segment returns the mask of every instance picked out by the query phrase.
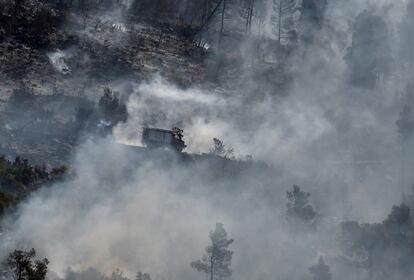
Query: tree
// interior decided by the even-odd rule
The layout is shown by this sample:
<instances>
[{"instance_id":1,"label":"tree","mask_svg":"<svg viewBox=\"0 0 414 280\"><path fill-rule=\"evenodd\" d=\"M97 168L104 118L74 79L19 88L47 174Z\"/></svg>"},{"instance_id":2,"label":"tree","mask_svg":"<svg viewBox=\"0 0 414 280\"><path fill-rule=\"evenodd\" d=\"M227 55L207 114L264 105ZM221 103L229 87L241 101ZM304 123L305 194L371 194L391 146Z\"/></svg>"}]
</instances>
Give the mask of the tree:
<instances>
[{"instance_id":1,"label":"tree","mask_svg":"<svg viewBox=\"0 0 414 280\"><path fill-rule=\"evenodd\" d=\"M324 259L322 256L319 259L318 264L314 265L309 268L310 273L313 275L312 279L315 280L331 280L332 277L329 266L325 264Z\"/></svg>"},{"instance_id":2,"label":"tree","mask_svg":"<svg viewBox=\"0 0 414 280\"><path fill-rule=\"evenodd\" d=\"M381 276L385 279L406 279L414 273L413 264L414 253L411 248L414 243L414 229L409 207L402 203L400 206L393 206L391 212L388 216L382 223L366 224L360 224L354 221L349 221L341 223L341 232L340 239L346 263L352 264L357 267L367 269L370 279L379 279L375 276Z\"/></svg>"},{"instance_id":3,"label":"tree","mask_svg":"<svg viewBox=\"0 0 414 280\"><path fill-rule=\"evenodd\" d=\"M224 142L217 138L213 138L213 147L210 151L210 153L214 155L223 157L231 159L234 159L235 157L234 153L234 149L230 147L226 148L226 146L224 143Z\"/></svg>"},{"instance_id":4,"label":"tree","mask_svg":"<svg viewBox=\"0 0 414 280\"><path fill-rule=\"evenodd\" d=\"M249 34L253 33L252 32L252 27L253 19L255 18L257 19L257 23L259 27L260 28L264 21L266 16L266 3L262 0L240 0L240 6L239 13L241 17L245 22L245 32Z\"/></svg>"},{"instance_id":5,"label":"tree","mask_svg":"<svg viewBox=\"0 0 414 280\"><path fill-rule=\"evenodd\" d=\"M210 152L215 155L220 156L224 156L226 152L226 148L225 144L221 140L217 138L213 138L213 145L214 145Z\"/></svg>"},{"instance_id":6,"label":"tree","mask_svg":"<svg viewBox=\"0 0 414 280\"><path fill-rule=\"evenodd\" d=\"M216 16L220 8L225 0L204 0L204 4L202 9L201 20L200 24L195 30L193 35L194 37L196 36L202 31L209 28L209 26L212 22L213 20Z\"/></svg>"},{"instance_id":7,"label":"tree","mask_svg":"<svg viewBox=\"0 0 414 280\"><path fill-rule=\"evenodd\" d=\"M221 223L216 223L216 227L215 230L210 232L210 236L211 244L206 249L206 253L201 260L198 260L191 263L190 266L198 271L204 272L208 276L210 280L219 280L227 278L231 276L232 272L230 267L232 259L233 251L229 250L229 246L235 241L232 239L227 239L227 233Z\"/></svg>"},{"instance_id":8,"label":"tree","mask_svg":"<svg viewBox=\"0 0 414 280\"><path fill-rule=\"evenodd\" d=\"M263 31L266 20L267 15L268 13L267 6L267 2L264 0L256 0L255 3L253 14L253 18L257 26L258 31L259 41L263 39Z\"/></svg>"},{"instance_id":9,"label":"tree","mask_svg":"<svg viewBox=\"0 0 414 280\"><path fill-rule=\"evenodd\" d=\"M47 266L49 262L46 258L42 260L34 260L36 253L34 249L32 249L29 251L16 250L10 253L6 261L7 271L11 278L15 280L44 280L46 276L47 270Z\"/></svg>"},{"instance_id":10,"label":"tree","mask_svg":"<svg viewBox=\"0 0 414 280\"><path fill-rule=\"evenodd\" d=\"M138 272L136 276L135 280L151 280L151 278L150 274L146 273Z\"/></svg>"},{"instance_id":11,"label":"tree","mask_svg":"<svg viewBox=\"0 0 414 280\"><path fill-rule=\"evenodd\" d=\"M391 212L388 216L383 222L382 225L386 236L390 243L394 246L401 246L399 245L405 246L409 240L410 236L410 232L412 225L412 220L410 208L406 204L402 203L401 205L397 206L393 205Z\"/></svg>"},{"instance_id":12,"label":"tree","mask_svg":"<svg viewBox=\"0 0 414 280\"><path fill-rule=\"evenodd\" d=\"M382 245L383 237L381 225L377 224L360 224L354 221L341 222L341 232L340 239L344 254L344 260L348 263L353 264L354 266L366 269L369 272L371 280L375 269L374 267L377 262L374 256L380 256L380 251L378 250Z\"/></svg>"},{"instance_id":13,"label":"tree","mask_svg":"<svg viewBox=\"0 0 414 280\"><path fill-rule=\"evenodd\" d=\"M124 274L122 270L118 268L113 271L111 276L111 280L130 280L125 276L124 275Z\"/></svg>"},{"instance_id":14,"label":"tree","mask_svg":"<svg viewBox=\"0 0 414 280\"><path fill-rule=\"evenodd\" d=\"M241 17L245 22L245 32L247 33L251 33L251 26L253 15L254 8L255 4L255 0L241 0L240 3L240 8L239 12Z\"/></svg>"},{"instance_id":15,"label":"tree","mask_svg":"<svg viewBox=\"0 0 414 280\"><path fill-rule=\"evenodd\" d=\"M273 14L271 18L273 25L273 31L277 38L278 43L279 47L283 44L289 43L295 39L296 35L294 20L295 5L296 1L294 0L273 0Z\"/></svg>"},{"instance_id":16,"label":"tree","mask_svg":"<svg viewBox=\"0 0 414 280\"><path fill-rule=\"evenodd\" d=\"M316 213L313 208L309 203L310 193L301 191L300 186L294 185L292 191L287 191L287 197L288 201L287 206L287 213L288 217L294 220L298 220L303 222L312 228L316 228Z\"/></svg>"},{"instance_id":17,"label":"tree","mask_svg":"<svg viewBox=\"0 0 414 280\"><path fill-rule=\"evenodd\" d=\"M116 92L114 92L109 88L104 88L104 95L100 99L98 104L100 113L104 120L111 122L112 125L116 125L119 122L125 122L127 118L127 110L125 105L121 103L118 97Z\"/></svg>"}]
</instances>

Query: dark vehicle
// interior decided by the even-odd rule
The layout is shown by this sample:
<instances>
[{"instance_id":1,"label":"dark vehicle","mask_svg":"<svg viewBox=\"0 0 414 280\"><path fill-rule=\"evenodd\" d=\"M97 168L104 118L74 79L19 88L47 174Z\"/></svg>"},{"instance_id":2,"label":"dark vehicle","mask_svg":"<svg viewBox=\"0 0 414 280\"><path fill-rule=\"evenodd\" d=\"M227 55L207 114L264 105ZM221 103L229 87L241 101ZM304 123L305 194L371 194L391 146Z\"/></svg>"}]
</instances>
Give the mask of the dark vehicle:
<instances>
[{"instance_id":1,"label":"dark vehicle","mask_svg":"<svg viewBox=\"0 0 414 280\"><path fill-rule=\"evenodd\" d=\"M183 130L176 127L171 130L168 130L155 128L143 127L142 142L147 148L171 148L179 152L181 152L186 146L183 140Z\"/></svg>"}]
</instances>

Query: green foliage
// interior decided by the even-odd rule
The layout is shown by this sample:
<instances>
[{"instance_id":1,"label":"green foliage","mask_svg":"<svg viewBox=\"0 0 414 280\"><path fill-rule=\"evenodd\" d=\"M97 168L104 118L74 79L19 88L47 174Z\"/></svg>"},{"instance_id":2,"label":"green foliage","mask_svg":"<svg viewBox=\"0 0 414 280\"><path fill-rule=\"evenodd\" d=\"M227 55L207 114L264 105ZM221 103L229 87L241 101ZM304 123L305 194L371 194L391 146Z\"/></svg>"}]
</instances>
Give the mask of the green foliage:
<instances>
[{"instance_id":1,"label":"green foliage","mask_svg":"<svg viewBox=\"0 0 414 280\"><path fill-rule=\"evenodd\" d=\"M230 267L232 259L233 251L229 250L229 246L235 241L232 239L227 239L227 233L221 223L217 223L214 231L210 232L210 236L211 244L206 249L206 253L201 260L194 261L190 265L195 269L204 273L208 276L210 280L218 280L227 278L231 276L232 272Z\"/></svg>"},{"instance_id":2,"label":"green foliage","mask_svg":"<svg viewBox=\"0 0 414 280\"><path fill-rule=\"evenodd\" d=\"M32 249L29 251L16 250L10 253L6 261L6 269L11 278L15 280L44 280L46 276L47 271L47 267L49 263L48 259L37 260L33 259L36 257L36 253L34 249Z\"/></svg>"},{"instance_id":3,"label":"green foliage","mask_svg":"<svg viewBox=\"0 0 414 280\"><path fill-rule=\"evenodd\" d=\"M14 206L20 201L24 199L33 191L41 186L62 178L67 172L67 167L63 166L55 168L48 172L45 166L34 166L29 164L28 160L18 157L13 161L7 160L4 156L0 156L0 216L4 214L5 210Z\"/></svg>"},{"instance_id":4,"label":"green foliage","mask_svg":"<svg viewBox=\"0 0 414 280\"><path fill-rule=\"evenodd\" d=\"M372 277L376 275L387 275L388 271L398 272L398 275L393 275L394 280L406 277L413 272L412 265L407 265L414 257L414 251L411 249L414 244L414 228L409 207L402 203L400 206L393 206L391 212L388 216L382 223L370 224L360 224L353 221L343 222L341 225L341 234L340 238L345 258L349 259L358 266L367 269Z\"/></svg>"},{"instance_id":5,"label":"green foliage","mask_svg":"<svg viewBox=\"0 0 414 280\"><path fill-rule=\"evenodd\" d=\"M49 175L44 166L33 166L29 164L28 160L17 157L13 162L6 160L3 156L0 159L0 181L3 185L13 187L27 187L32 186L36 183L40 181L44 181L48 179Z\"/></svg>"}]
</instances>

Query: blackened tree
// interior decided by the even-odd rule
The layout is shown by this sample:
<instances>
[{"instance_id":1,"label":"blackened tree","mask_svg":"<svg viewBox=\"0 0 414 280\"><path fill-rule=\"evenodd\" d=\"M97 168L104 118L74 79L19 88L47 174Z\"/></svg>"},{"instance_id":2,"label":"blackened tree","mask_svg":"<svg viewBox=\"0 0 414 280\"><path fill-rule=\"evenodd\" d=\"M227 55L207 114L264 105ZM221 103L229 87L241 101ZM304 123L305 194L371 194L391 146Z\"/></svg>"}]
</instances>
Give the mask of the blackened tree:
<instances>
[{"instance_id":1,"label":"blackened tree","mask_svg":"<svg viewBox=\"0 0 414 280\"><path fill-rule=\"evenodd\" d=\"M273 14L271 18L273 30L274 34L276 35L279 46L289 43L295 40L296 36L296 33L294 19L295 6L296 0L273 0Z\"/></svg>"}]
</instances>

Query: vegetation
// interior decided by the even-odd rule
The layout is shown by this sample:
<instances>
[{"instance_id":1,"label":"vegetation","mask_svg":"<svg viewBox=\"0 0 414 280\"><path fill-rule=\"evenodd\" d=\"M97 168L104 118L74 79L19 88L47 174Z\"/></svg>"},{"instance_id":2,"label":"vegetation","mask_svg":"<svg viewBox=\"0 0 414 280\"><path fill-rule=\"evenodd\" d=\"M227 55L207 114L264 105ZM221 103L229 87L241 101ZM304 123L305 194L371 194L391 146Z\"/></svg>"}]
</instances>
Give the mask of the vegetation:
<instances>
[{"instance_id":1,"label":"vegetation","mask_svg":"<svg viewBox=\"0 0 414 280\"><path fill-rule=\"evenodd\" d=\"M4 214L6 208L7 209L9 208L16 203L14 198L12 196L2 192L0 192L0 216L1 218Z\"/></svg>"},{"instance_id":2,"label":"vegetation","mask_svg":"<svg viewBox=\"0 0 414 280\"><path fill-rule=\"evenodd\" d=\"M49 262L47 258L40 260L33 259L36 257L36 253L34 249L29 250L31 251L16 250L10 253L6 261L6 275L10 276L14 280L45 280Z\"/></svg>"},{"instance_id":3,"label":"vegetation","mask_svg":"<svg viewBox=\"0 0 414 280\"><path fill-rule=\"evenodd\" d=\"M61 32L57 37L59 28L66 19L67 11L64 6L59 6L56 1L38 0L18 0L14 1L8 0L0 0L0 5L3 9L0 9L0 42L6 38L11 36L20 43L24 44L36 49L47 47L56 44L57 39L66 40Z\"/></svg>"},{"instance_id":4,"label":"vegetation","mask_svg":"<svg viewBox=\"0 0 414 280\"><path fill-rule=\"evenodd\" d=\"M151 277L149 273L146 273L138 272L135 278L135 280L151 280Z\"/></svg>"},{"instance_id":5,"label":"vegetation","mask_svg":"<svg viewBox=\"0 0 414 280\"><path fill-rule=\"evenodd\" d=\"M34 166L29 164L28 160L18 157L13 161L9 161L3 155L0 158L0 217L8 209L13 207L20 201L26 198L29 194L42 186L61 179L66 173L68 169L64 166L54 168L49 172L45 166Z\"/></svg>"},{"instance_id":6,"label":"vegetation","mask_svg":"<svg viewBox=\"0 0 414 280\"><path fill-rule=\"evenodd\" d=\"M178 84L184 88L195 84L193 79L177 71L185 68L204 82L203 86L215 88L225 91L234 87L241 92L236 98L244 98L246 90L254 93L244 100L246 113L236 124L248 132L243 140L253 135L252 124L270 130L278 122L296 122L294 116L285 117L281 106L295 104L294 112L305 125L312 121L321 126L312 116L320 114L337 134L335 145L341 140L340 128L346 130L345 139L355 136L355 126L362 125L363 134L377 124L395 123L401 141L386 143L387 147L401 149L402 166L412 170L411 154L414 129L414 87L399 83L413 72L414 60L414 16L414 1L404 1L406 8L396 29L390 25L384 10L393 8L376 9L369 5L350 19L350 31L338 32L326 18L328 0L271 0L140 0L122 1L100 0L0 0L0 74L8 81L3 91L11 95L7 102L1 100L0 148L12 152L14 146L29 147L28 155L42 145L44 154L57 149L72 151L84 132L107 136L117 124L127 121L128 113L124 100L132 91L124 95L107 86L121 77L132 77L132 81L145 81L158 72L172 80L178 76ZM389 216L379 223L341 222L339 243L342 250L340 262L368 274L369 279L411 279L413 274L414 244L413 196L406 196L403 204L393 207ZM319 72L327 90L350 86L358 88L357 94L380 90L379 83L390 77L386 89L398 83L395 89L405 89L399 112L384 99L373 101L378 108L378 116L365 108L361 125L341 116L350 114L343 106L342 99L353 105L344 94L338 99L339 111L327 104L319 107L319 94L310 108L315 114L307 115L299 94L287 102L278 99L274 109L281 118L268 121L262 116L249 115L250 100L262 99L271 102L292 85L296 92L313 87L325 87L321 81L306 76L302 69L310 65L317 71L326 67L325 61L335 61L331 52L343 54L345 65L334 66L346 69L346 82L339 78L331 83L328 71ZM0 160L0 216L11 210L34 191L64 177L69 172L65 164L51 169L20 157L10 160L3 156ZM223 224L217 223L203 256L189 265L212 280L222 280L230 277L233 252L230 247L234 240L228 237ZM286 194L287 203L283 218L287 218L292 234L305 233L307 239L315 238L320 208L310 204L311 194L294 185ZM8 277L17 280L45 280L49 260L35 260L36 252L15 250L7 259ZM235 158L233 149L218 138L214 138L209 158L216 163L211 169L216 172L209 182L214 190L224 189L229 183L217 184L219 176L231 177L245 169L224 164ZM56 71L46 55L59 49L74 53L75 58L66 58L74 71ZM323 256L308 269L313 280L332 280L331 271ZM273 131L258 145L266 145L276 133L282 145L297 136L296 126ZM107 280L129 280L119 268L108 277L92 270L87 272ZM64 85L81 84L79 80L85 81L74 93L62 94ZM152 280L149 273L138 272L134 280ZM114 10L119 11L115 20L101 20ZM330 15L330 20L337 15L341 24L348 11ZM99 91L88 88L91 77L95 79ZM332 47L329 41L331 36L342 37ZM332 146L321 140L317 150ZM392 110L392 118L385 118L380 114ZM392 62L395 54L401 58L401 65ZM254 187L257 173L248 175ZM61 159L69 154L55 152L56 158ZM239 114L234 110L229 110L221 115ZM44 159L36 155L34 159L41 163ZM319 139L305 139L312 144ZM212 120L221 114L210 114ZM405 75L396 72L398 66ZM49 162L55 159L47 153ZM45 72L33 71L44 67ZM316 50L311 56L303 54ZM361 141L360 146L372 144ZM307 264L300 269L306 273ZM268 19L271 25L263 28ZM254 164L246 161L238 165ZM323 53L322 48L333 49ZM374 100L367 94L364 99ZM156 101L149 106L158 107ZM12 53L17 60L9 59ZM333 264L328 254L327 262ZM80 74L71 76L78 69ZM86 96L90 91L94 97Z\"/></svg>"},{"instance_id":7,"label":"vegetation","mask_svg":"<svg viewBox=\"0 0 414 280\"><path fill-rule=\"evenodd\" d=\"M191 263L191 267L197 270L206 274L210 280L218 280L225 279L230 277L232 273L231 268L230 269L232 259L233 251L229 250L229 246L235 241L227 238L227 233L224 228L223 224L217 223L214 231L210 232L210 236L211 244L206 249L206 253L201 260L198 260Z\"/></svg>"},{"instance_id":8,"label":"vegetation","mask_svg":"<svg viewBox=\"0 0 414 280\"><path fill-rule=\"evenodd\" d=\"M127 118L127 110L125 105L120 102L118 97L118 93L114 92L109 88L105 88L103 96L99 99L98 107L99 113L104 120L109 122L114 125L120 122L125 122Z\"/></svg>"},{"instance_id":9,"label":"vegetation","mask_svg":"<svg viewBox=\"0 0 414 280\"><path fill-rule=\"evenodd\" d=\"M234 153L234 149L230 147L228 149L226 146L224 143L224 142L217 138L213 138L213 147L210 151L210 153L214 155L231 159L234 159L235 157Z\"/></svg>"},{"instance_id":10,"label":"vegetation","mask_svg":"<svg viewBox=\"0 0 414 280\"><path fill-rule=\"evenodd\" d=\"M272 17L273 29L274 32L277 37L278 44L281 46L283 41L284 44L294 41L297 37L294 20L294 16L296 1L292 0L273 0L273 8L274 12Z\"/></svg>"},{"instance_id":11,"label":"vegetation","mask_svg":"<svg viewBox=\"0 0 414 280\"><path fill-rule=\"evenodd\" d=\"M288 201L287 206L287 215L288 219L294 223L295 225L302 226L307 229L316 230L316 216L317 214L313 208L309 203L310 193L302 191L298 185L294 185L292 191L287 191L287 197Z\"/></svg>"},{"instance_id":12,"label":"vegetation","mask_svg":"<svg viewBox=\"0 0 414 280\"><path fill-rule=\"evenodd\" d=\"M28 160L17 157L13 162L6 160L4 156L0 158L0 176L2 185L13 187L19 187L32 186L37 183L47 180L50 177L44 166L31 166L28 161Z\"/></svg>"},{"instance_id":13,"label":"vegetation","mask_svg":"<svg viewBox=\"0 0 414 280\"><path fill-rule=\"evenodd\" d=\"M414 231L413 220L411 214L411 209L403 203L399 206L393 206L392 211L382 223L368 224L360 224L354 221L343 222L341 225L342 232L341 237L341 242L344 254L344 258L355 266L366 269L369 273L371 279L381 276L393 277L396 279L408 277L413 273L412 266L407 264L414 258L414 252L411 245L414 244ZM390 262L390 256L394 259ZM393 273L392 276L388 273Z\"/></svg>"}]
</instances>

